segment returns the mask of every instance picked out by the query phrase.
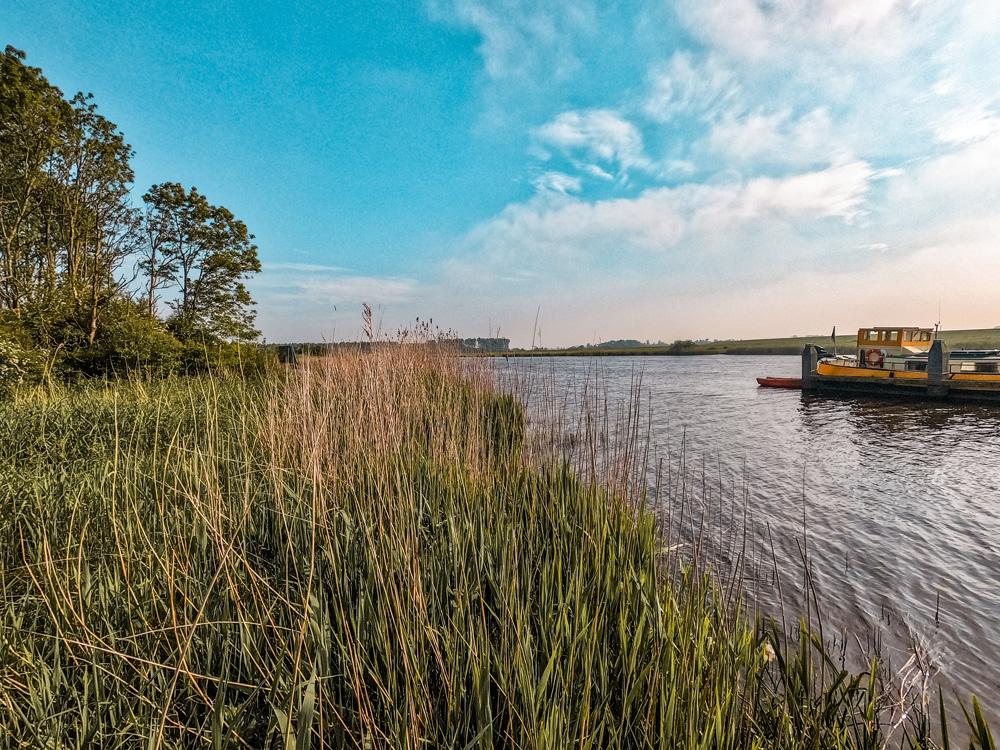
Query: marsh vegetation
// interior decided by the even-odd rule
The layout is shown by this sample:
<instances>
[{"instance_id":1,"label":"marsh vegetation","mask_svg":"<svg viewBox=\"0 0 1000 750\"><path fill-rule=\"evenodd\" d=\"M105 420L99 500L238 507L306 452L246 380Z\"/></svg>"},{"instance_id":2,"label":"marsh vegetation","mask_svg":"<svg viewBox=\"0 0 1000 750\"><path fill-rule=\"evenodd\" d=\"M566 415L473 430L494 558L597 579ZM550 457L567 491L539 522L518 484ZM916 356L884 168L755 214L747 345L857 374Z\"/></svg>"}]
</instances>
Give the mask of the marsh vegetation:
<instances>
[{"instance_id":1,"label":"marsh vegetation","mask_svg":"<svg viewBox=\"0 0 1000 750\"><path fill-rule=\"evenodd\" d=\"M859 675L840 671L808 629L793 641L745 613L734 581L719 580L694 555L671 544L627 477L637 452L599 463L585 481L563 460L532 445L519 399L498 389L489 363L414 345L312 358L298 371L254 379L200 378L149 380L20 391L0 408L0 733L8 747L512 747L930 747L948 744L935 696L925 689L902 693L877 661ZM973 746L993 747L987 728L970 705Z\"/></svg>"}]
</instances>

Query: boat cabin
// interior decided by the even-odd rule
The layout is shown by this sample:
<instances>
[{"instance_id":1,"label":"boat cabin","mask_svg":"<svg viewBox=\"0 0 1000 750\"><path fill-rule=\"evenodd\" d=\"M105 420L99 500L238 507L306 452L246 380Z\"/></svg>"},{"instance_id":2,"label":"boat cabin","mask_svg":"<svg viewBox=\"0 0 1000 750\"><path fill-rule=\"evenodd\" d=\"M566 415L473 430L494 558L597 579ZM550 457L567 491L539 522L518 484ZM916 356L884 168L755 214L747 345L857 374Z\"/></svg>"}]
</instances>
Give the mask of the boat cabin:
<instances>
[{"instance_id":1,"label":"boat cabin","mask_svg":"<svg viewBox=\"0 0 1000 750\"><path fill-rule=\"evenodd\" d=\"M857 343L857 361L862 366L882 368L887 357L904 357L925 354L929 351L933 343L934 334L933 329L913 327L874 327L859 329ZM919 368L919 363L912 363L915 369Z\"/></svg>"},{"instance_id":2,"label":"boat cabin","mask_svg":"<svg viewBox=\"0 0 1000 750\"><path fill-rule=\"evenodd\" d=\"M897 378L902 379L918 379L927 377L935 335L934 329L911 327L874 327L858 329L857 355L830 355L822 349L817 374L824 375ZM948 379L1000 381L1000 350L972 350L958 349L949 352L945 346L943 363Z\"/></svg>"}]
</instances>

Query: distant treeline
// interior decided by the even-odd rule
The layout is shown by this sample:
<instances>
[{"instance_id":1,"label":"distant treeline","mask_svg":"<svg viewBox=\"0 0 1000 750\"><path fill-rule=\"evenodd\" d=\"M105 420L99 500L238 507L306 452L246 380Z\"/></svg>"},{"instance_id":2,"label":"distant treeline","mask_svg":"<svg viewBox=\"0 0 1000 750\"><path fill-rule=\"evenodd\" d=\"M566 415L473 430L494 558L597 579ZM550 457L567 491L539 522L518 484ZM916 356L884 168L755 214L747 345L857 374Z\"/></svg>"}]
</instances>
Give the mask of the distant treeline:
<instances>
[{"instance_id":1,"label":"distant treeline","mask_svg":"<svg viewBox=\"0 0 1000 750\"><path fill-rule=\"evenodd\" d=\"M660 341L653 344L648 340L645 342L630 339L628 340L612 340L595 344L588 344L569 347L569 350L588 349L617 349L632 348L652 346L668 346L664 342Z\"/></svg>"},{"instance_id":2,"label":"distant treeline","mask_svg":"<svg viewBox=\"0 0 1000 750\"><path fill-rule=\"evenodd\" d=\"M137 203L132 192L134 176L130 162L134 153L117 126L100 114L90 94L80 93L68 99L35 68L25 64L25 53L8 46L0 59L0 390L17 382L54 374L104 374L138 369L165 372L253 358L253 347L240 352L232 343L256 341L253 302L243 282L261 269L255 244L245 224L224 207L210 204L196 189L169 182L151 186Z\"/></svg>"},{"instance_id":3,"label":"distant treeline","mask_svg":"<svg viewBox=\"0 0 1000 750\"><path fill-rule=\"evenodd\" d=\"M384 341L372 342L366 341L280 344L275 348L283 362L290 359L292 351L297 356L325 356L342 350L357 351L367 351L374 345L381 347L399 347L422 346L434 349L442 349L467 353L505 353L510 351L510 341L506 338L470 338L441 337L418 341Z\"/></svg>"}]
</instances>

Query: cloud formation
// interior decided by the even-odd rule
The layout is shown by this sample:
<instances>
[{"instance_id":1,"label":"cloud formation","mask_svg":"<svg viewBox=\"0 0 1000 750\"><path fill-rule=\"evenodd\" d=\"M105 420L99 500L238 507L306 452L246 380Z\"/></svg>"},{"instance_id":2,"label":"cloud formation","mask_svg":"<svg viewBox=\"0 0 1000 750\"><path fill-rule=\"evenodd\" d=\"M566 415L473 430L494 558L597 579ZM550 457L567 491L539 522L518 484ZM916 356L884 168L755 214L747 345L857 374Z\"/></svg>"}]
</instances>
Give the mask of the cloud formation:
<instances>
[{"instance_id":1,"label":"cloud formation","mask_svg":"<svg viewBox=\"0 0 1000 750\"><path fill-rule=\"evenodd\" d=\"M947 282L957 284L964 268L993 268L987 252L1000 228L992 213L1000 195L1000 53L995 41L1000 5L992 0L814 0L650 0L613 16L591 0L432 0L433 14L477 33L482 107L504 114L505 137L523 143L523 169L515 197L449 242L435 279L370 281L404 306L449 300L458 324L474 324L480 311L499 321L551 304L548 342L573 344L596 338L687 338L806 333L802 330L774 330L779 320L819 329L873 322L888 308L920 321L931 296L948 304ZM988 284L975 274L960 297L982 312ZM865 281L880 273L895 283L874 297ZM347 294L347 288L317 284L315 294ZM836 287L837 295L817 296L814 289ZM934 272L946 260L948 272Z\"/></svg>"},{"instance_id":2,"label":"cloud formation","mask_svg":"<svg viewBox=\"0 0 1000 750\"><path fill-rule=\"evenodd\" d=\"M506 0L502 2L489 2L485 0L440 0L430 3L430 10L437 17L449 19L477 30L481 40L478 50L482 58L485 72L493 79L505 79L530 76L541 70L557 78L563 78L580 69L583 63L576 54L575 43L579 36L588 34L593 25L594 11L591 2L533 2L529 0Z\"/></svg>"},{"instance_id":3,"label":"cloud formation","mask_svg":"<svg viewBox=\"0 0 1000 750\"><path fill-rule=\"evenodd\" d=\"M818 48L827 54L855 57L889 57L899 55L919 40L922 19L930 10L908 0L820 0L804 3L799 0L772 0L766 3L759 0L680 0L676 6L693 32L713 48L733 58L755 62Z\"/></svg>"},{"instance_id":4,"label":"cloud formation","mask_svg":"<svg viewBox=\"0 0 1000 750\"><path fill-rule=\"evenodd\" d=\"M561 113L553 120L534 130L534 136L538 143L558 149L566 156L579 155L591 161L598 161L606 166L615 165L622 173L637 168L647 168L650 164L643 152L642 135L637 128L618 113L610 110L591 110L582 112L570 111ZM592 172L595 168L602 171L600 166L589 164Z\"/></svg>"}]
</instances>

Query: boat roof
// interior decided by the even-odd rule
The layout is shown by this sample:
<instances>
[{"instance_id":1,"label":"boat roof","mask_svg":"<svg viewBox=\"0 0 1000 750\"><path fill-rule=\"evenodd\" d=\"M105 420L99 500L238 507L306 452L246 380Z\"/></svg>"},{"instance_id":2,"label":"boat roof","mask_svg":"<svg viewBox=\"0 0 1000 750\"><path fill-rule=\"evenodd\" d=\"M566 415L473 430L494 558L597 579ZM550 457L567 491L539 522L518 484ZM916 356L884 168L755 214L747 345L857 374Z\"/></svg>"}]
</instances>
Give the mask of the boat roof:
<instances>
[{"instance_id":1,"label":"boat roof","mask_svg":"<svg viewBox=\"0 0 1000 750\"><path fill-rule=\"evenodd\" d=\"M933 327L907 326L873 326L871 327L862 328L858 330L921 330L921 331L925 330L932 331Z\"/></svg>"}]
</instances>

